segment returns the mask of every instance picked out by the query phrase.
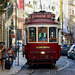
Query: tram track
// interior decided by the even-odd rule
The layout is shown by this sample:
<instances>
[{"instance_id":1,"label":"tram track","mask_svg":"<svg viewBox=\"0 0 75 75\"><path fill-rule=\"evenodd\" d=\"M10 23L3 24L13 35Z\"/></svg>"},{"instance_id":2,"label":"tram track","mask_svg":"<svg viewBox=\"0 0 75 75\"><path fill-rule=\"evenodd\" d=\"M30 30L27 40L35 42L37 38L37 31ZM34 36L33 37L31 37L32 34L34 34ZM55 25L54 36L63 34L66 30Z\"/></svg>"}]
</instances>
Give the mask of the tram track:
<instances>
[{"instance_id":1,"label":"tram track","mask_svg":"<svg viewBox=\"0 0 75 75\"><path fill-rule=\"evenodd\" d=\"M49 70L49 75L51 75L51 70Z\"/></svg>"},{"instance_id":2,"label":"tram track","mask_svg":"<svg viewBox=\"0 0 75 75\"><path fill-rule=\"evenodd\" d=\"M34 70L28 75L33 75L31 74L35 73L35 68Z\"/></svg>"},{"instance_id":3,"label":"tram track","mask_svg":"<svg viewBox=\"0 0 75 75\"><path fill-rule=\"evenodd\" d=\"M27 75L33 75L35 73L35 69L29 74ZM47 75L51 75L51 70L49 70L49 74Z\"/></svg>"},{"instance_id":4,"label":"tram track","mask_svg":"<svg viewBox=\"0 0 75 75\"><path fill-rule=\"evenodd\" d=\"M47 66L47 67L45 66L46 68L43 67L38 68L37 65L36 68L33 69L31 72L28 73L27 75L35 75L38 74L39 75L41 73L41 75L43 75L44 72L44 75L52 75L53 74L52 69L54 68L54 66L50 66L50 67ZM41 69L40 68L41 68ZM42 69L42 70L41 70ZM46 70L45 70L46 69Z\"/></svg>"}]
</instances>

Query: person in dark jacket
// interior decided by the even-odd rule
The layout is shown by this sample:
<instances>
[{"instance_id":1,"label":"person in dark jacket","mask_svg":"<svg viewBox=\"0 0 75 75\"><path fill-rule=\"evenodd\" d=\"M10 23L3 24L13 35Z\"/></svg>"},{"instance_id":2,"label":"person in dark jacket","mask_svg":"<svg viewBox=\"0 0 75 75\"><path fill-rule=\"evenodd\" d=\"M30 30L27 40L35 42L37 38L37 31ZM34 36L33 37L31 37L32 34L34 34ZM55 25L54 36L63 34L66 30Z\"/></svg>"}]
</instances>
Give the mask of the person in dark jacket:
<instances>
[{"instance_id":1,"label":"person in dark jacket","mask_svg":"<svg viewBox=\"0 0 75 75\"><path fill-rule=\"evenodd\" d=\"M1 60L2 70L4 70L5 65L5 61L7 52L7 48L5 47L3 46L5 45L1 45Z\"/></svg>"}]
</instances>

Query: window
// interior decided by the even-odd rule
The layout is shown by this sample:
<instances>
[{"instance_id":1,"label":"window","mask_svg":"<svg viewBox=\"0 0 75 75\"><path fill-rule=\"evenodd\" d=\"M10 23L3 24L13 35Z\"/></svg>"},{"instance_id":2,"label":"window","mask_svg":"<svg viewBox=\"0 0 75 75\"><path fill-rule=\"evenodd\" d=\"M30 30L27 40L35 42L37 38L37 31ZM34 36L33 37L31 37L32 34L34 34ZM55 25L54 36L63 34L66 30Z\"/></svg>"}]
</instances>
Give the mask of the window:
<instances>
[{"instance_id":1,"label":"window","mask_svg":"<svg viewBox=\"0 0 75 75\"><path fill-rule=\"evenodd\" d=\"M31 3L29 0L29 5Z\"/></svg>"},{"instance_id":2,"label":"window","mask_svg":"<svg viewBox=\"0 0 75 75\"><path fill-rule=\"evenodd\" d=\"M36 40L36 28L29 28L29 42L35 42Z\"/></svg>"},{"instance_id":3,"label":"window","mask_svg":"<svg viewBox=\"0 0 75 75\"><path fill-rule=\"evenodd\" d=\"M39 42L41 41L44 42L42 41L46 42L45 41L47 42L47 27L39 27L38 30L38 38Z\"/></svg>"},{"instance_id":4,"label":"window","mask_svg":"<svg viewBox=\"0 0 75 75\"><path fill-rule=\"evenodd\" d=\"M56 35L56 28L52 27L53 28L49 28L49 42L57 42Z\"/></svg>"},{"instance_id":5,"label":"window","mask_svg":"<svg viewBox=\"0 0 75 75\"><path fill-rule=\"evenodd\" d=\"M72 14L74 14L74 10L72 10Z\"/></svg>"},{"instance_id":6,"label":"window","mask_svg":"<svg viewBox=\"0 0 75 75\"><path fill-rule=\"evenodd\" d=\"M64 47L67 48L65 47L69 48L71 46L68 44L64 44L62 45L60 46L62 47Z\"/></svg>"}]
</instances>

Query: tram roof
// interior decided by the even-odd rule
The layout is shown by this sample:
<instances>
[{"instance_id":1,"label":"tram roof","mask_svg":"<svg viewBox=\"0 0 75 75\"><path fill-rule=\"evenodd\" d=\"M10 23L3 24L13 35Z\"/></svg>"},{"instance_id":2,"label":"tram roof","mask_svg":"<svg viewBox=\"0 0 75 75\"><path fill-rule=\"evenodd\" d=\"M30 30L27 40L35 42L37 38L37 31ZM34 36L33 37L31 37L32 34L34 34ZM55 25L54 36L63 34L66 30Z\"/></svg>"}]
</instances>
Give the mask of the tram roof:
<instances>
[{"instance_id":1,"label":"tram roof","mask_svg":"<svg viewBox=\"0 0 75 75\"><path fill-rule=\"evenodd\" d=\"M34 25L41 24L50 24L48 25L52 24L56 25L54 24L60 25L60 23L55 21L55 14L54 14L51 12L39 11L41 12L34 12L34 13L30 15L30 19L28 20L26 20L25 24L27 25L31 25L36 24Z\"/></svg>"},{"instance_id":2,"label":"tram roof","mask_svg":"<svg viewBox=\"0 0 75 75\"><path fill-rule=\"evenodd\" d=\"M29 20L26 22L26 26L27 25L31 24L29 25L36 24L36 25L39 24L52 24L56 25L54 24L60 25L60 23L53 20L47 19L35 19L33 20Z\"/></svg>"}]
</instances>

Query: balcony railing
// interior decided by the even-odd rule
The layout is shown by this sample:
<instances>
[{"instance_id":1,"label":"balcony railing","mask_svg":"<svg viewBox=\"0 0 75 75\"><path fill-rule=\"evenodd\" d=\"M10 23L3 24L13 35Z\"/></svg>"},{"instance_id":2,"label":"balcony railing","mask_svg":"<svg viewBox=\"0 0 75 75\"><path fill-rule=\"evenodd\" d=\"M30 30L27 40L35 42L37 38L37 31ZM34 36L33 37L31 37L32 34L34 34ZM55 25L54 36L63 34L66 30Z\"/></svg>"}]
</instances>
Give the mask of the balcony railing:
<instances>
[{"instance_id":1,"label":"balcony railing","mask_svg":"<svg viewBox=\"0 0 75 75\"><path fill-rule=\"evenodd\" d=\"M7 7L7 0L0 0L0 10L5 10L3 9Z\"/></svg>"},{"instance_id":2,"label":"balcony railing","mask_svg":"<svg viewBox=\"0 0 75 75\"><path fill-rule=\"evenodd\" d=\"M8 0L0 0L0 5L6 2Z\"/></svg>"},{"instance_id":3,"label":"balcony railing","mask_svg":"<svg viewBox=\"0 0 75 75\"><path fill-rule=\"evenodd\" d=\"M13 3L10 3L8 9L7 8L8 14L8 20L10 17L13 13Z\"/></svg>"}]
</instances>

